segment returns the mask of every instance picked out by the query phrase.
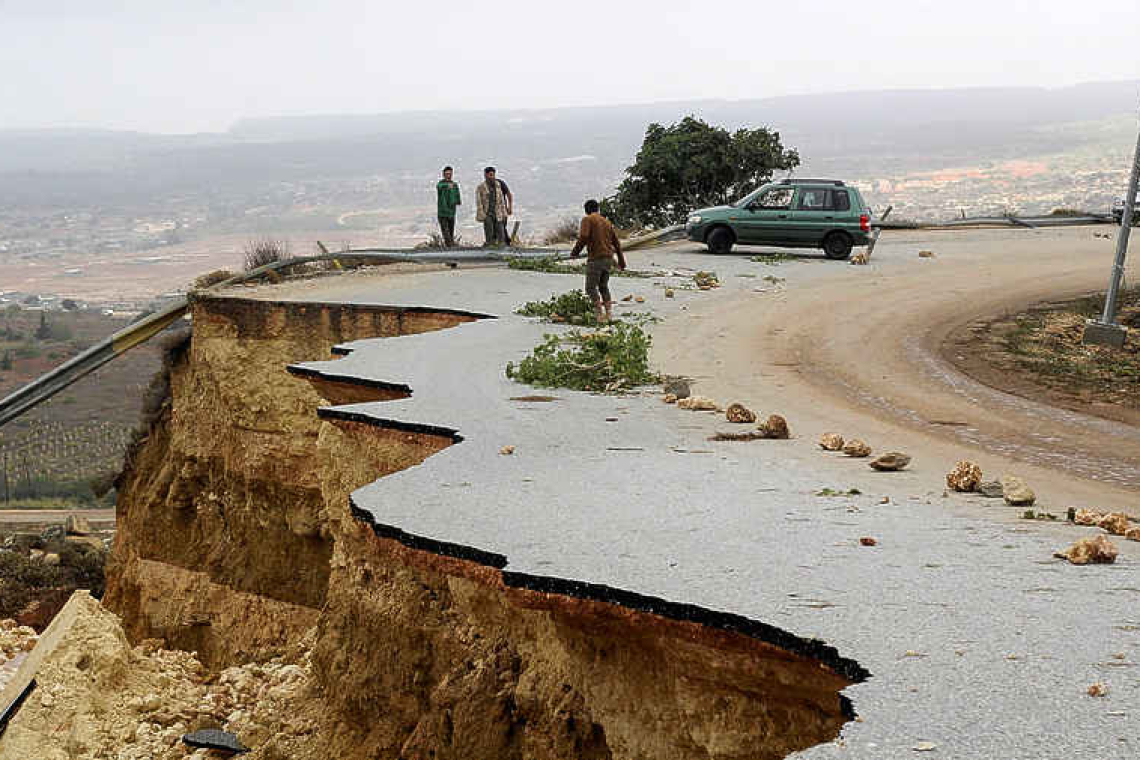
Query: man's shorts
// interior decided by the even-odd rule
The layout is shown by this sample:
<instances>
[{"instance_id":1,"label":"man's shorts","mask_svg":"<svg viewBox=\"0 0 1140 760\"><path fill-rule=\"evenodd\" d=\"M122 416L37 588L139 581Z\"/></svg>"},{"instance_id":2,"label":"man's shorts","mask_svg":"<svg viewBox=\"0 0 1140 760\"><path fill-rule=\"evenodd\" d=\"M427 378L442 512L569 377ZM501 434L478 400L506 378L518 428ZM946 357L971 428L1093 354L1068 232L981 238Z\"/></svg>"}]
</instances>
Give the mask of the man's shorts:
<instances>
[{"instance_id":1,"label":"man's shorts","mask_svg":"<svg viewBox=\"0 0 1140 760\"><path fill-rule=\"evenodd\" d=\"M586 262L586 293L594 301L610 302L611 300L608 284L613 263L613 257L591 259Z\"/></svg>"}]
</instances>

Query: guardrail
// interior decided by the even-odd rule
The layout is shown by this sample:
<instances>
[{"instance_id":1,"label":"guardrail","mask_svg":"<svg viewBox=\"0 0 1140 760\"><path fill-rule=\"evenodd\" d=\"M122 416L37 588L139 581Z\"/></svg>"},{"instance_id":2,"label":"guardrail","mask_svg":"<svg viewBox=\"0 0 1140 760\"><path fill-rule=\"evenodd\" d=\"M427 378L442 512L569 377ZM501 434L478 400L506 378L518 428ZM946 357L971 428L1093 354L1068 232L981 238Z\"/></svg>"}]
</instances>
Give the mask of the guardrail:
<instances>
[{"instance_id":1,"label":"guardrail","mask_svg":"<svg viewBox=\"0 0 1140 760\"><path fill-rule=\"evenodd\" d=\"M942 222L911 222L899 221L889 222L883 221L877 222L874 226L887 230L922 229L943 229L981 227L1009 227L1032 228L1074 226L1101 224L1116 224L1111 215L1089 215L1075 216L1043 215L1022 217L1010 216L973 217Z\"/></svg>"},{"instance_id":2,"label":"guardrail","mask_svg":"<svg viewBox=\"0 0 1140 760\"><path fill-rule=\"evenodd\" d=\"M183 317L189 308L189 301L184 298L128 326L0 400L0 427L25 413L130 349L150 339ZM387 249L353 249L348 251L332 252L274 262L220 282L210 287L219 288L254 280L270 272L318 262L333 262L339 267L340 262L377 263L431 263L444 264L506 262L510 259L557 255L560 251L548 249L508 249L502 250L466 249L416 252ZM630 241L623 247L636 248L675 235L682 227L664 229Z\"/></svg>"}]
</instances>

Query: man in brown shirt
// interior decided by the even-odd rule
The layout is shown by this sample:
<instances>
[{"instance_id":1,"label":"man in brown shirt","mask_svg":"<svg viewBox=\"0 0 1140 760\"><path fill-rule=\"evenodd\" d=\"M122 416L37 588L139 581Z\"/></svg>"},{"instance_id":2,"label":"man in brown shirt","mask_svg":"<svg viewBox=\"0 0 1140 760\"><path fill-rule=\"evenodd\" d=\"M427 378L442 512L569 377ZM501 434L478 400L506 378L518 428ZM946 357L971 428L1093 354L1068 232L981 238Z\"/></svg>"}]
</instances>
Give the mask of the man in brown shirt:
<instances>
[{"instance_id":1,"label":"man in brown shirt","mask_svg":"<svg viewBox=\"0 0 1140 760\"><path fill-rule=\"evenodd\" d=\"M587 294L593 302L598 323L608 323L612 318L612 299L608 284L615 256L620 270L626 269L626 263L617 234L611 222L599 213L600 208L597 200L589 199L585 204L586 215L581 222L578 238L570 256L577 258L585 246L588 252L585 278Z\"/></svg>"}]
</instances>

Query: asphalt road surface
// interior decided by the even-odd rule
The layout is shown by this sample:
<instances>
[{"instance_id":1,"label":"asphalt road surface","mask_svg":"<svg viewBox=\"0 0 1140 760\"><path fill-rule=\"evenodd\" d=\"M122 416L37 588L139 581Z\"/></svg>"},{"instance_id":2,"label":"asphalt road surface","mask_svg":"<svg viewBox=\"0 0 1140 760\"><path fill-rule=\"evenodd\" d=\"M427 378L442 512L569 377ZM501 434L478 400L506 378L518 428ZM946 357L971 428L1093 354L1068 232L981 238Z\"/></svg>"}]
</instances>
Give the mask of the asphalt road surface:
<instances>
[{"instance_id":1,"label":"asphalt road surface","mask_svg":"<svg viewBox=\"0 0 1140 760\"><path fill-rule=\"evenodd\" d=\"M464 308L501 317L419 336L355 342L344 359L306 363L313 370L411 385L412 398L345 408L378 424L411 423L455 429L464 440L411 468L359 489L352 499L377 522L417 536L503 555L518 578L558 578L734 613L825 641L870 670L872 678L847 690L861 719L846 726L840 739L800 754L810 758L908 758L932 744L934 756L960 758L1132 758L1140 755L1140 543L1116 540L1121 555L1115 565L1075 567L1051 555L1096 529L1018 519L1022 510L976 496L945 493L945 475L960 458L978 462L988 477L1021 474L1039 494L1039 508L1061 514L1067 505L1126 508L1136 516L1140 446L1135 428L1076 412L1055 410L972 383L937 357L942 336L968 319L1104 287L1111 262L1113 242L1094 238L1090 229L885 234L869 267L801 255L770 265L739 255L714 257L688 242L630 255L630 267L664 272L654 279L614 279L615 296L640 295L621 310L653 312L654 362L662 372L693 376L697 393L788 418L792 440L710 443L710 434L730 427L719 414L683 411L660 402L658 392L616 397L557 391L546 405L519 401L530 390L505 379L503 365L520 358L547 333L568 329L513 316L520 303L582 286L575 277L479 268L394 276L372 273L239 291L254 296ZM862 461L821 451L815 442L825 430L865 439L876 451L904 450L914 461L900 473L876 473ZM713 291L682 289L697 269L717 271L723 287ZM1106 684L1107 697L1088 696L1092 683ZM863 535L879 540L874 548L859 545ZM661 689L673 687L663 665Z\"/></svg>"}]
</instances>

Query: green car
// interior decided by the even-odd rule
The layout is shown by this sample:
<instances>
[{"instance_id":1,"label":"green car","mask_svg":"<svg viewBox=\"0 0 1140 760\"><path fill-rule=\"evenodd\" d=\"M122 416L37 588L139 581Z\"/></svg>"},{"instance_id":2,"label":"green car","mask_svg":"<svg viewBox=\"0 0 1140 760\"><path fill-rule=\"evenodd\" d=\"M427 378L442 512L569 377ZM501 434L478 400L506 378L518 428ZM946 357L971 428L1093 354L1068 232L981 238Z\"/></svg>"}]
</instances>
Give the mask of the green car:
<instances>
[{"instance_id":1,"label":"green car","mask_svg":"<svg viewBox=\"0 0 1140 760\"><path fill-rule=\"evenodd\" d=\"M760 187L734 204L696 210L689 217L685 228L689 240L705 243L713 253L729 253L735 244L822 249L829 259L847 259L854 246L867 246L871 239L871 213L857 189L837 180L802 179L787 179Z\"/></svg>"}]
</instances>

